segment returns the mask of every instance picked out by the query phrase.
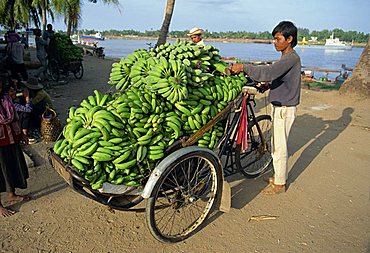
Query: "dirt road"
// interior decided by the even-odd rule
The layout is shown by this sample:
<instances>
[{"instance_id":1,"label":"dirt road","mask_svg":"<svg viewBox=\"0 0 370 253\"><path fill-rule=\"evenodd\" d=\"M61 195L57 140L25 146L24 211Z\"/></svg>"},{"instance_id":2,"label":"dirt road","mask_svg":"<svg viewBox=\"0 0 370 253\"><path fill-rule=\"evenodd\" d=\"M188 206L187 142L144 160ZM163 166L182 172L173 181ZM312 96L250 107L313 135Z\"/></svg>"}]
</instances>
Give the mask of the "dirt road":
<instances>
[{"instance_id":1,"label":"dirt road","mask_svg":"<svg viewBox=\"0 0 370 253\"><path fill-rule=\"evenodd\" d=\"M140 204L137 211L128 212L118 211L113 212L106 207L82 196L70 189L48 163L46 153L47 148L53 144L38 143L27 147L26 151L31 154L36 163L36 167L30 168L29 188L21 193L30 193L33 197L32 201L7 206L18 211L14 216L0 219L0 252L172 252L334 252L370 252L370 201L369 197L370 173L370 102L341 96L335 91L326 92L302 90L302 100L289 142L290 160L289 190L285 193L275 196L264 196L258 192L267 184L260 178L248 180L237 174L228 179L232 186L232 210L228 213L217 213L210 218L206 227L189 239L178 244L168 245L157 242L148 231L143 210L145 203ZM69 77L69 83L55 86L49 91L63 123L69 107L77 104L95 89L105 91L110 88L107 84L111 61L86 56L84 62L85 72L83 80L79 80ZM277 216L276 220L248 221L250 216L271 215Z\"/></svg>"}]
</instances>

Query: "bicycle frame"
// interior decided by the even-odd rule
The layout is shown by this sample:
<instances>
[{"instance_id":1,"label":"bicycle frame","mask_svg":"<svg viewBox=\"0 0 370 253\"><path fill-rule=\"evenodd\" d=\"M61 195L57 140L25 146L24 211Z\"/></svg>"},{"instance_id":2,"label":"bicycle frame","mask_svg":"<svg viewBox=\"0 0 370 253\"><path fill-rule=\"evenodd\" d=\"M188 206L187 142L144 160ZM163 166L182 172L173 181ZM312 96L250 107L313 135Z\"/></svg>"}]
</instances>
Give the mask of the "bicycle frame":
<instances>
[{"instance_id":1,"label":"bicycle frame","mask_svg":"<svg viewBox=\"0 0 370 253\"><path fill-rule=\"evenodd\" d=\"M247 91L243 91L241 96L238 97L238 101L237 106L234 111L234 114L227 124L225 129L225 133L220 142L221 146L218 153L218 157L221 158L224 154L226 157L225 166L223 166L224 175L225 177L239 172L234 166L233 154L235 151L235 147L234 143L236 139L238 129L242 111L242 101L246 95L247 116L248 124L255 122L257 122L255 113L253 109L256 105L254 97L255 93L251 93ZM266 147L266 143L263 137L262 131L258 123L256 125L258 133L262 138L263 147L267 148ZM252 133L250 128L248 126L248 138L252 138L251 142L254 143L253 140L254 137ZM230 159L230 166L229 164Z\"/></svg>"}]
</instances>

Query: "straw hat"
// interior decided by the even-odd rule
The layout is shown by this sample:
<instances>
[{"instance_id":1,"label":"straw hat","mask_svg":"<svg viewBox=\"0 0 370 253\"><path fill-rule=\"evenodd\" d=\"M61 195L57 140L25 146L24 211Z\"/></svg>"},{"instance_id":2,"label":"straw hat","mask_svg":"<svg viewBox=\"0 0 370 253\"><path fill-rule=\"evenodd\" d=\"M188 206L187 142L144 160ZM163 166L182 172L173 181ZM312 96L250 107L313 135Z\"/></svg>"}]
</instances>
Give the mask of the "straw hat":
<instances>
[{"instance_id":1,"label":"straw hat","mask_svg":"<svg viewBox=\"0 0 370 253\"><path fill-rule=\"evenodd\" d=\"M197 35L201 35L203 33L203 29L199 28L192 28L187 35L190 36Z\"/></svg>"},{"instance_id":2,"label":"straw hat","mask_svg":"<svg viewBox=\"0 0 370 253\"><path fill-rule=\"evenodd\" d=\"M39 84L37 79L38 78L30 77L27 82L23 82L24 85L29 89L34 90L38 90L43 88L43 85Z\"/></svg>"}]
</instances>

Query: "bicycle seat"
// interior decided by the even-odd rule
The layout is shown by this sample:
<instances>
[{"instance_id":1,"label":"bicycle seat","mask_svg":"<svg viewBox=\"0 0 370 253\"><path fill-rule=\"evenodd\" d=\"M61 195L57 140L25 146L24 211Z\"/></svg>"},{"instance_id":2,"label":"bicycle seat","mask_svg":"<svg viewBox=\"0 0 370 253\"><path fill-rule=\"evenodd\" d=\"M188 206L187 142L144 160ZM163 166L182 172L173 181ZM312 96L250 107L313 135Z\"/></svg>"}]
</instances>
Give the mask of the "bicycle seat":
<instances>
[{"instance_id":1,"label":"bicycle seat","mask_svg":"<svg viewBox=\"0 0 370 253\"><path fill-rule=\"evenodd\" d=\"M249 93L247 94L253 95L257 94L258 91L257 88L250 86L243 86L242 88L242 92L245 93Z\"/></svg>"}]
</instances>

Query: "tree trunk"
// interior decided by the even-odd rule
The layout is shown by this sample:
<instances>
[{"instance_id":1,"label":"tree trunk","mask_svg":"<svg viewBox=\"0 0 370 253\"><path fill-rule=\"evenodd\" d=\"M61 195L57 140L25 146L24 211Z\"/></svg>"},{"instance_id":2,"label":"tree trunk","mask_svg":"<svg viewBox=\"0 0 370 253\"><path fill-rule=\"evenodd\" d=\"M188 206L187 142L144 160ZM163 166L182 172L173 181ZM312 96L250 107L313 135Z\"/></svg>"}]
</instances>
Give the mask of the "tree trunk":
<instances>
[{"instance_id":1,"label":"tree trunk","mask_svg":"<svg viewBox=\"0 0 370 253\"><path fill-rule=\"evenodd\" d=\"M344 82L339 90L340 94L356 95L357 96L366 98L370 98L370 55L369 46L370 48L370 39L369 39L366 46L363 51L358 62L357 63L352 73L348 79Z\"/></svg>"},{"instance_id":2,"label":"tree trunk","mask_svg":"<svg viewBox=\"0 0 370 253\"><path fill-rule=\"evenodd\" d=\"M169 29L170 24L174 8L175 0L167 0L166 3L166 7L165 11L164 20L161 28L159 37L157 42L156 47L158 46L166 43L166 40Z\"/></svg>"},{"instance_id":3,"label":"tree trunk","mask_svg":"<svg viewBox=\"0 0 370 253\"><path fill-rule=\"evenodd\" d=\"M46 11L46 6L43 6L42 9L42 30L45 31L46 29L47 24Z\"/></svg>"},{"instance_id":4,"label":"tree trunk","mask_svg":"<svg viewBox=\"0 0 370 253\"><path fill-rule=\"evenodd\" d=\"M67 36L70 37L71 36L72 28L72 21L71 17L68 18L67 31Z\"/></svg>"}]
</instances>

